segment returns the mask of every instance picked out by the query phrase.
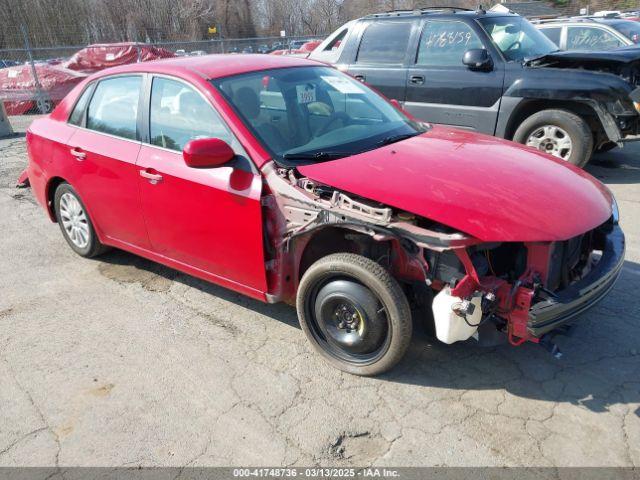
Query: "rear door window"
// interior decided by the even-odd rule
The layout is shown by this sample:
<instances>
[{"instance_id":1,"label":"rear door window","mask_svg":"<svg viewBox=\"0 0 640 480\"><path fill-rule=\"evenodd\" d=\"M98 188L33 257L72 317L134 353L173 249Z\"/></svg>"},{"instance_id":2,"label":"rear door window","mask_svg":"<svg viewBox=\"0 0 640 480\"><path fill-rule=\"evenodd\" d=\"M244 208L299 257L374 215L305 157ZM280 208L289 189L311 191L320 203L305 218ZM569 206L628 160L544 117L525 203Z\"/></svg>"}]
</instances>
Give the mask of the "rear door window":
<instances>
[{"instance_id":1,"label":"rear door window","mask_svg":"<svg viewBox=\"0 0 640 480\"><path fill-rule=\"evenodd\" d=\"M484 47L481 41L477 35L468 25L463 22L457 21L426 21L424 27L420 41L416 63L425 66L447 67L452 66L463 66L462 61L463 55L468 49Z\"/></svg>"},{"instance_id":2,"label":"rear door window","mask_svg":"<svg viewBox=\"0 0 640 480\"><path fill-rule=\"evenodd\" d=\"M402 64L406 55L412 24L411 22L394 22L386 21L373 23L368 26L363 34L358 53L356 63L363 64Z\"/></svg>"},{"instance_id":3,"label":"rear door window","mask_svg":"<svg viewBox=\"0 0 640 480\"><path fill-rule=\"evenodd\" d=\"M124 76L101 80L96 87L88 108L87 119L87 128L93 130L133 140L137 139L137 123L138 107L142 80L142 76Z\"/></svg>"},{"instance_id":4,"label":"rear door window","mask_svg":"<svg viewBox=\"0 0 640 480\"><path fill-rule=\"evenodd\" d=\"M611 33L600 27L578 26L568 28L567 41L567 50L607 50L617 48L623 46L623 42Z\"/></svg>"}]
</instances>

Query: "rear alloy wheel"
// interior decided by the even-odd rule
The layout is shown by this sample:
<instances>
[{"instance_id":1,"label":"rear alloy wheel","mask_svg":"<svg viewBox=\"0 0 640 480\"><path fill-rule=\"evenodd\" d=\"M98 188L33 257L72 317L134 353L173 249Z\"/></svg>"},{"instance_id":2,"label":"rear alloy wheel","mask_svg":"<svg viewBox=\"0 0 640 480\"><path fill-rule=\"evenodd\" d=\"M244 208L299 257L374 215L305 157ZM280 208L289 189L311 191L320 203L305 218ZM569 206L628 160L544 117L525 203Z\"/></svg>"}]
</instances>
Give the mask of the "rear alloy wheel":
<instances>
[{"instance_id":1,"label":"rear alloy wheel","mask_svg":"<svg viewBox=\"0 0 640 480\"><path fill-rule=\"evenodd\" d=\"M411 313L407 299L396 280L382 266L367 258L359 255L343 253L330 255L317 261L305 272L299 287L297 297L297 309L302 328L314 349L335 367L346 372L359 375L377 375L390 369L400 361L410 344L412 332Z\"/></svg>"},{"instance_id":2,"label":"rear alloy wheel","mask_svg":"<svg viewBox=\"0 0 640 480\"><path fill-rule=\"evenodd\" d=\"M103 253L107 248L100 243L95 233L95 230L84 205L75 190L67 183L61 183L56 189L54 197L54 207L56 216L61 230L65 239L72 249L81 256L90 258Z\"/></svg>"},{"instance_id":3,"label":"rear alloy wheel","mask_svg":"<svg viewBox=\"0 0 640 480\"><path fill-rule=\"evenodd\" d=\"M590 158L593 146L593 137L586 121L572 112L564 110L543 110L532 115L521 124L515 132L513 140L534 148L580 167L586 165Z\"/></svg>"}]
</instances>

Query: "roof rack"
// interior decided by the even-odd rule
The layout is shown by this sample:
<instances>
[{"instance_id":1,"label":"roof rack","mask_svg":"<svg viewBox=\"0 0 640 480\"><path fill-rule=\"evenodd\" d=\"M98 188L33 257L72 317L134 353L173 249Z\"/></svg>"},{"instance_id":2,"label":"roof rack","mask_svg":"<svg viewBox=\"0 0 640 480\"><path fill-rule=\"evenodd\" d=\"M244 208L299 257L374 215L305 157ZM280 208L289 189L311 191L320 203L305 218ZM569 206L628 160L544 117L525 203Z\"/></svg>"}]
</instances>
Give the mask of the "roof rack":
<instances>
[{"instance_id":1,"label":"roof rack","mask_svg":"<svg viewBox=\"0 0 640 480\"><path fill-rule=\"evenodd\" d=\"M424 7L417 10L423 11L436 10L450 10L457 11L455 10L466 11L474 11L477 9L472 9L468 8L451 6L431 6L427 7Z\"/></svg>"},{"instance_id":2,"label":"roof rack","mask_svg":"<svg viewBox=\"0 0 640 480\"><path fill-rule=\"evenodd\" d=\"M604 20L617 19L621 17L605 17L589 15L583 16L570 16L560 17L549 19L541 19L531 20L531 23L538 24L558 23L569 22L597 22L604 19Z\"/></svg>"},{"instance_id":3,"label":"roof rack","mask_svg":"<svg viewBox=\"0 0 640 480\"><path fill-rule=\"evenodd\" d=\"M462 7L444 6L432 6L428 7L412 9L404 9L392 10L380 13L376 13L367 15L363 18L383 17L388 16L417 15L421 15L433 12L448 10L452 11L454 13L457 11L485 11L481 8L475 9L471 9Z\"/></svg>"}]
</instances>

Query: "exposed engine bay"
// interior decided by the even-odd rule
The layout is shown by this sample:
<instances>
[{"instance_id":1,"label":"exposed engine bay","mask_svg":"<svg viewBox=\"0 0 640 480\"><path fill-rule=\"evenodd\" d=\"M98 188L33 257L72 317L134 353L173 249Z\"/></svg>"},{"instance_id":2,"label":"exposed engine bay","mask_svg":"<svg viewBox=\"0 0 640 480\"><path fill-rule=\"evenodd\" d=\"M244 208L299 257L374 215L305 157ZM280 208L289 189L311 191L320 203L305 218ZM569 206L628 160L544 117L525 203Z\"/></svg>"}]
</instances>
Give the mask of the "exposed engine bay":
<instances>
[{"instance_id":1,"label":"exposed engine bay","mask_svg":"<svg viewBox=\"0 0 640 480\"><path fill-rule=\"evenodd\" d=\"M547 242L486 242L424 218L355 196L315 182L299 174L295 168L281 168L272 162L264 168L266 183L263 204L266 225L265 248L268 257L267 268L270 295L269 300L293 303L298 280L313 261L322 256L337 251L356 253L368 257L385 267L401 283L414 306L425 307L427 321L433 322L437 338L446 344L466 340L472 337L484 343L499 343L496 339L507 340L514 346L528 341L541 342L549 327L538 328L531 323L530 312L534 306L555 299L557 294L585 278L600 261L612 220L595 229L565 241Z\"/></svg>"}]
</instances>

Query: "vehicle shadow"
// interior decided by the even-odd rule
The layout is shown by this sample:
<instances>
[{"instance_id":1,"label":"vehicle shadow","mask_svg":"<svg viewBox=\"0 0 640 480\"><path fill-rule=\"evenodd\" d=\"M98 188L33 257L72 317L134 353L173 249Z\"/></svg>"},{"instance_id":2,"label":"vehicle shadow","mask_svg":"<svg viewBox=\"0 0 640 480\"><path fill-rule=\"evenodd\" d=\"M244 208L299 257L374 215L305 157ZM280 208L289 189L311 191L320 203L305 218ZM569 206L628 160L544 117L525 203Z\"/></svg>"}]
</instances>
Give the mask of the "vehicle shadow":
<instances>
[{"instance_id":1,"label":"vehicle shadow","mask_svg":"<svg viewBox=\"0 0 640 480\"><path fill-rule=\"evenodd\" d=\"M576 404L597 412L606 411L614 404L640 403L640 316L640 265L626 261L620 279L606 298L593 309L577 318L569 337L559 336L554 339L564 354L559 361L540 346L530 343L517 347L506 345L488 348L479 346L472 340L451 345L442 344L427 334L417 318L412 345L403 361L392 371L370 381L413 385L418 387L463 390L503 390L515 396L529 399ZM132 269L179 283L243 307L294 328L300 329L294 307L282 304L266 304L122 251L115 250L99 257L99 261ZM127 281L138 281L133 274ZM640 418L640 407L634 413Z\"/></svg>"},{"instance_id":2,"label":"vehicle shadow","mask_svg":"<svg viewBox=\"0 0 640 480\"><path fill-rule=\"evenodd\" d=\"M249 309L259 314L293 327L300 329L295 308L285 304L267 304L228 289L178 271L122 250L113 249L94 260L111 266L122 267L106 276L112 279L124 283L139 283L145 288L152 290L163 290L157 288L157 280L153 277L159 277L169 282L176 282L204 293ZM106 270L101 266L101 271Z\"/></svg>"},{"instance_id":3,"label":"vehicle shadow","mask_svg":"<svg viewBox=\"0 0 640 480\"><path fill-rule=\"evenodd\" d=\"M633 184L640 183L640 142L633 142L626 145L622 149L616 148L606 153L595 154L585 169L589 173L605 183L614 184Z\"/></svg>"}]
</instances>

